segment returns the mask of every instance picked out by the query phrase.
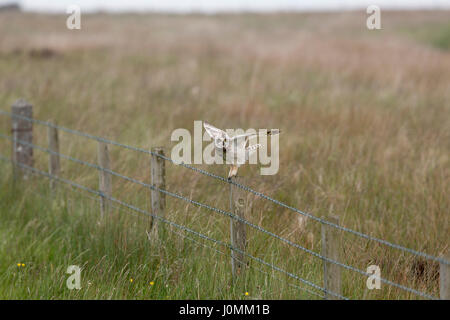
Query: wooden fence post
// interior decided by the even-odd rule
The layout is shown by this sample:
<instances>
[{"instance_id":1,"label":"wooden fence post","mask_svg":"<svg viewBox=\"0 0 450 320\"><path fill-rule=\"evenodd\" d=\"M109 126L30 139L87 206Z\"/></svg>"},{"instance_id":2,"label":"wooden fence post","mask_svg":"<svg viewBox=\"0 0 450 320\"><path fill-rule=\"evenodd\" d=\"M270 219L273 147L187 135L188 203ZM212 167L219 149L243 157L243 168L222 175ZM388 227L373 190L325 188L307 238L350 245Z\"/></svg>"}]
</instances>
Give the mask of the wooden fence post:
<instances>
[{"instance_id":1,"label":"wooden fence post","mask_svg":"<svg viewBox=\"0 0 450 320\"><path fill-rule=\"evenodd\" d=\"M102 196L100 206L102 219L110 210L110 200L106 197L111 197L112 193L112 177L110 173L103 170L99 170L99 190L106 196ZM108 145L103 142L98 142L98 162L99 166L105 169L110 170L110 159L108 149Z\"/></svg>"},{"instance_id":2,"label":"wooden fence post","mask_svg":"<svg viewBox=\"0 0 450 320\"><path fill-rule=\"evenodd\" d=\"M440 299L443 300L450 300L450 266L441 262L440 265ZM450 254L446 254L442 258L447 260L448 262L450 259Z\"/></svg>"},{"instance_id":3,"label":"wooden fence post","mask_svg":"<svg viewBox=\"0 0 450 320\"><path fill-rule=\"evenodd\" d=\"M164 155L164 150L161 146L152 148L151 165L151 183L154 187L166 190L165 189L165 160L157 155ZM163 218L165 217L166 199L165 194L157 190L151 190L151 202L152 214ZM165 232L165 228L164 223L156 222L157 226L158 233L161 237ZM154 224L153 218L150 218L150 224L149 228L151 232Z\"/></svg>"},{"instance_id":4,"label":"wooden fence post","mask_svg":"<svg viewBox=\"0 0 450 320\"><path fill-rule=\"evenodd\" d=\"M230 217L230 230L231 246L239 250L240 251L232 250L231 254L232 275L235 280L238 275L242 274L245 266L245 255L244 253L246 249L246 224L243 222L236 219L237 218ZM231 184L230 185L230 211L236 216L245 219L246 203L245 191ZM239 178L232 178L237 183Z\"/></svg>"},{"instance_id":5,"label":"wooden fence post","mask_svg":"<svg viewBox=\"0 0 450 320\"><path fill-rule=\"evenodd\" d=\"M20 177L27 178L30 173L28 170L17 165L17 163L23 164L32 167L33 165L33 147L30 145L25 145L17 140L21 140L32 145L32 140L33 132L32 134L33 122L13 116L16 115L32 118L32 105L22 99L18 99L12 106L12 129L13 143L12 141L13 148L12 152L13 172L14 179Z\"/></svg>"},{"instance_id":6,"label":"wooden fence post","mask_svg":"<svg viewBox=\"0 0 450 320\"><path fill-rule=\"evenodd\" d=\"M53 176L59 176L60 172L60 167L59 144L58 131L56 128L48 126L47 129L48 145L48 149L57 154L49 153L49 174ZM50 189L55 190L57 184L55 180L50 179Z\"/></svg>"},{"instance_id":7,"label":"wooden fence post","mask_svg":"<svg viewBox=\"0 0 450 320\"><path fill-rule=\"evenodd\" d=\"M338 300L339 298L334 295L329 293L330 292L337 294L342 295L341 282L341 267L335 264L328 262L323 259L324 279L325 299L332 300ZM335 261L340 262L340 243L339 230L331 226L322 223L322 255L327 258ZM327 218L328 221L339 225L339 218L334 216ZM323 216L322 219L326 220Z\"/></svg>"}]
</instances>

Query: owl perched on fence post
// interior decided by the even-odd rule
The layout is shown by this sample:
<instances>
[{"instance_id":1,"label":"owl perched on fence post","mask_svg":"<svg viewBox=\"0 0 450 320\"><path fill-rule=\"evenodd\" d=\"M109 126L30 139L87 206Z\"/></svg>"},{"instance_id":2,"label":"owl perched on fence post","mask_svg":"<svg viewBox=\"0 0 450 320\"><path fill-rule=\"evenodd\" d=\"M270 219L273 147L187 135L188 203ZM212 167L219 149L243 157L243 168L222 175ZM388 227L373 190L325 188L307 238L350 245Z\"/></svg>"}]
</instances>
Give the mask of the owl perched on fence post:
<instances>
[{"instance_id":1,"label":"owl perched on fence post","mask_svg":"<svg viewBox=\"0 0 450 320\"><path fill-rule=\"evenodd\" d=\"M216 153L226 161L231 167L228 176L228 180L231 180L231 178L237 176L238 168L243 164L248 161L251 155L258 150L258 148L262 146L261 143L250 145L250 138L262 135L262 133L249 133L238 135L231 137L224 131L213 126L206 122L204 122L204 127L206 131L211 137L213 139ZM279 129L270 129L272 130L267 130L266 135L273 135L281 133Z\"/></svg>"}]
</instances>

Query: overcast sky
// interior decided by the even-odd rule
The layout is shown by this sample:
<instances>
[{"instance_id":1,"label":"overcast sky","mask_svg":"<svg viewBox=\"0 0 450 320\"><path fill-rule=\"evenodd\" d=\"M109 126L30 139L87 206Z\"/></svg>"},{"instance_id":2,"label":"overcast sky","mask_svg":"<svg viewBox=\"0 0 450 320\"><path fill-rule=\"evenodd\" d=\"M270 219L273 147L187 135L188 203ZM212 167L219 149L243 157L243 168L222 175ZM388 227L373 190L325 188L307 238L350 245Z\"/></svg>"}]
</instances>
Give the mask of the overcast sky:
<instances>
[{"instance_id":1,"label":"overcast sky","mask_svg":"<svg viewBox=\"0 0 450 320\"><path fill-rule=\"evenodd\" d=\"M443 8L450 9L450 0L102 0L18 0L0 0L0 4L16 2L20 3L25 10L40 11L59 11L64 12L69 4L76 4L80 6L82 10L90 11L95 10L122 11L122 10L143 11L149 10L158 11L177 11L181 12L192 11L214 12L221 11L232 11L247 10L256 11L289 10L293 9L298 10L360 9L372 4L378 5L383 9L395 8L400 9L404 9L427 8L432 9Z\"/></svg>"}]
</instances>

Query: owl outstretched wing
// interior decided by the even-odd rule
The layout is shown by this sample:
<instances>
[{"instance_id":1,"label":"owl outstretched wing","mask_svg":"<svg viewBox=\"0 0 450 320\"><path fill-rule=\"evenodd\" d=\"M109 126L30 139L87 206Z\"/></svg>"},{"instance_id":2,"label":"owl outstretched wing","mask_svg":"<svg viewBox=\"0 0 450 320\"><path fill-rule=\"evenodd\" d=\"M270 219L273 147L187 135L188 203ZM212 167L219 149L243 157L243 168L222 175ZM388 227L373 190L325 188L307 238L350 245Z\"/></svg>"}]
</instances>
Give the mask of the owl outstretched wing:
<instances>
[{"instance_id":1,"label":"owl outstretched wing","mask_svg":"<svg viewBox=\"0 0 450 320\"><path fill-rule=\"evenodd\" d=\"M232 137L232 142L231 146L236 149L239 150L247 149L252 147L253 146L248 147L250 138L251 138L264 135L275 135L280 134L281 131L278 129L271 129L266 132L250 133L249 133L238 135ZM260 144L255 145L257 146L255 150L261 146Z\"/></svg>"},{"instance_id":2,"label":"owl outstretched wing","mask_svg":"<svg viewBox=\"0 0 450 320\"><path fill-rule=\"evenodd\" d=\"M267 130L267 132L249 133L233 136L232 140L237 140L242 141L245 137L245 141L252 137L264 135L276 135L281 133L281 130L277 129L269 129L271 130Z\"/></svg>"}]
</instances>

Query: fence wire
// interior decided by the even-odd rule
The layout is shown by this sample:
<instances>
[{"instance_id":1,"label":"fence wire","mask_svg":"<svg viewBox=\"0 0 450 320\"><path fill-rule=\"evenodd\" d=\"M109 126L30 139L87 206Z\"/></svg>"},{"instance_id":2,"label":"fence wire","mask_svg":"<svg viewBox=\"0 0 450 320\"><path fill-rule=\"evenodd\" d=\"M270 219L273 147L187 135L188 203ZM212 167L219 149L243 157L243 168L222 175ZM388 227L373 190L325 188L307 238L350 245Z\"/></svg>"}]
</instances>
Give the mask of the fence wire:
<instances>
[{"instance_id":1,"label":"fence wire","mask_svg":"<svg viewBox=\"0 0 450 320\"><path fill-rule=\"evenodd\" d=\"M207 240L231 250L239 253L257 262L273 269L316 289L334 296L340 299L349 300L348 298L342 295L338 294L319 286L312 282L302 278L297 275L287 271L250 254L220 240L215 239L179 224L159 216L110 196L107 195L100 191L92 189L69 180L58 177L24 164L12 161L0 154L0 160L7 161L11 161L13 164L30 171L56 181L64 183L104 198L116 203L124 207L159 220L164 223L184 231L191 233L196 236L205 240Z\"/></svg>"},{"instance_id":2,"label":"fence wire","mask_svg":"<svg viewBox=\"0 0 450 320\"><path fill-rule=\"evenodd\" d=\"M70 134L76 135L119 147L159 157L176 165L182 166L199 173L235 186L253 194L259 197L274 203L280 206L316 221L340 230L346 232L353 234L364 239L372 241L418 256L437 262L442 263L446 265L450 265L450 261L422 252L412 249L378 238L344 227L295 208L244 185L209 172L189 165L184 163L178 163L166 156L148 150L127 145L79 131L59 126L50 122L36 119L16 114L2 110L0 110L0 114L6 115L28 121L34 123L54 128Z\"/></svg>"},{"instance_id":3,"label":"fence wire","mask_svg":"<svg viewBox=\"0 0 450 320\"><path fill-rule=\"evenodd\" d=\"M226 252L219 250L214 247L205 244L180 232L175 231L170 228L166 230L168 230L172 233L186 240L188 240L198 247L201 247L209 249L221 255L226 257L230 257ZM101 197L94 197L68 185L64 184L59 181L57 181L62 187L66 187L70 192L75 192L82 197L90 200L100 205L101 201ZM300 286L290 283L287 284L293 288L307 293L313 296L325 299L326 297L316 292ZM141 217L138 214L126 208L110 204L111 208L124 212L137 218ZM252 269L254 269L268 277L270 277L280 281L283 281L276 275L272 274L272 275L262 269L252 265ZM43 199L48 199L48 194L41 193L34 191L33 195L37 195ZM245 265L245 262L236 257L234 259L244 265ZM5 158L0 156L0 160L5 161Z\"/></svg>"},{"instance_id":4,"label":"fence wire","mask_svg":"<svg viewBox=\"0 0 450 320\"><path fill-rule=\"evenodd\" d=\"M260 197L319 222L337 229L354 234L368 240L372 240L390 247L432 260L443 264L450 265L450 261L411 249L346 228L292 207L246 186L198 168L193 167L183 163L178 164L168 157L151 151L126 145L96 136L59 126L48 122L27 117L0 110L0 114L7 115L50 127L72 134L116 146L135 151L159 157L174 164L183 166L207 176L217 179L235 186ZM325 262L335 264L343 268L360 274L367 277L372 275L352 266L335 261L284 238L229 212L185 197L181 195L143 182L102 167L31 143L0 133L0 137L31 147L50 154L56 155L79 164L103 171L128 181L190 203L197 206L229 217L245 224L256 230L316 257L321 259ZM195 231L133 206L127 203L104 194L100 191L94 190L78 184L72 181L60 178L21 163L12 163L21 167L52 179L92 193L135 211L151 216L175 227L194 234L204 239L224 246L229 249L245 255L258 262L298 280L316 289L343 299L348 299L338 294L326 291L326 289L279 268L247 253L219 240L210 238ZM439 299L426 293L404 286L383 278L378 278L381 282L419 296L431 299ZM0 159L4 160L8 159L0 155Z\"/></svg>"},{"instance_id":5,"label":"fence wire","mask_svg":"<svg viewBox=\"0 0 450 320\"><path fill-rule=\"evenodd\" d=\"M239 221L251 227L256 230L268 235L275 239L279 240L291 246L314 256L326 262L334 264L346 269L360 274L366 277L369 277L373 275L362 270L352 266L336 261L304 247L287 239L269 231L242 218L232 213L185 197L176 193L168 191L121 174L111 170L92 163L88 162L63 154L51 150L19 139L15 139L12 137L0 133L0 137L15 141L25 146L28 146L50 154L58 155L66 159L110 174L139 185L143 187L163 193L171 197L179 199L209 210L229 217ZM381 282L414 294L420 296L430 299L438 299L435 297L419 291L396 283L387 279L380 277ZM108 196L99 191L103 197L108 198ZM24 165L19 163L15 164Z\"/></svg>"}]
</instances>

